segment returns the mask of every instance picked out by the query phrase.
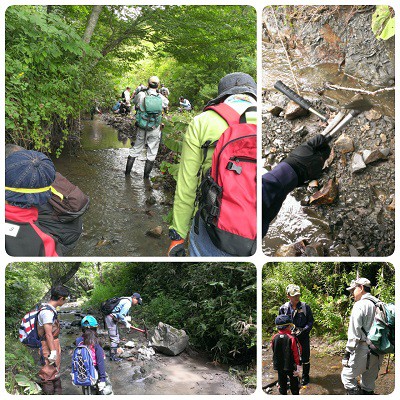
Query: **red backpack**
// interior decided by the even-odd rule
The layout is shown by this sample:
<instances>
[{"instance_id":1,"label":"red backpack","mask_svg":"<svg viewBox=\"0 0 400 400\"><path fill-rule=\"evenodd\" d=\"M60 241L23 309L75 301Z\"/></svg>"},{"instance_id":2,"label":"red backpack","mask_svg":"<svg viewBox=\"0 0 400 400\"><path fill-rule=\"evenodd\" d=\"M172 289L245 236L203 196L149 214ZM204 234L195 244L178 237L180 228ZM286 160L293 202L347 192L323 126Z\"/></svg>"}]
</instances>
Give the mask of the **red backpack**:
<instances>
[{"instance_id":1,"label":"red backpack","mask_svg":"<svg viewBox=\"0 0 400 400\"><path fill-rule=\"evenodd\" d=\"M257 230L256 217L256 133L257 129L256 125L247 123L245 115L246 111L255 111L256 107L250 107L241 115L224 102L213 106L206 107L205 110L212 110L219 114L229 125L217 142L207 141L202 147L204 151L204 162L209 147L216 144L215 150L213 154L211 167L206 173L199 187L197 197L199 208L195 218L195 233L199 233L198 226L200 216L205 223L207 231L214 245L223 251L235 256L249 256L254 254L256 249L256 234Z\"/></svg>"}]
</instances>

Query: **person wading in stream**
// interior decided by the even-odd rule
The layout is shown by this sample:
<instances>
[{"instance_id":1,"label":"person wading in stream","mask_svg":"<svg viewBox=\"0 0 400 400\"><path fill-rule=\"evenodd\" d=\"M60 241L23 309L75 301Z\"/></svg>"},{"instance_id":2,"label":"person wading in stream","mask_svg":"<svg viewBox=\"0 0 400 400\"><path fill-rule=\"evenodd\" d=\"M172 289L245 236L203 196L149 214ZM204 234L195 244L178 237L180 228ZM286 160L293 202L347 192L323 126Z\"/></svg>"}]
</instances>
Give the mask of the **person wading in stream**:
<instances>
[{"instance_id":1,"label":"person wading in stream","mask_svg":"<svg viewBox=\"0 0 400 400\"><path fill-rule=\"evenodd\" d=\"M271 346L273 353L273 367L278 373L279 394L287 395L288 378L290 381L290 390L293 395L299 395L299 368L301 364L301 346L297 337L292 333L291 328L292 322L290 316L286 315L279 315L275 320L275 324L279 332L274 335L271 340Z\"/></svg>"},{"instance_id":2,"label":"person wading in stream","mask_svg":"<svg viewBox=\"0 0 400 400\"><path fill-rule=\"evenodd\" d=\"M148 87L143 90L139 90L133 99L136 110L136 138L134 146L130 149L125 170L125 175L129 176L135 160L142 152L146 146L146 160L144 170L144 179L149 179L158 151L161 138L161 124L164 98L164 96L157 91L160 82L158 76L151 76L148 81Z\"/></svg>"},{"instance_id":3,"label":"person wading in stream","mask_svg":"<svg viewBox=\"0 0 400 400\"><path fill-rule=\"evenodd\" d=\"M287 298L290 300L280 307L279 311L279 315L289 315L294 326L293 333L298 339L302 347L302 353L301 360L303 369L301 383L303 386L308 384L310 380L309 374L310 372L310 332L312 328L314 320L310 306L304 302L300 302L300 287L293 284L289 284L286 289Z\"/></svg>"},{"instance_id":4,"label":"person wading in stream","mask_svg":"<svg viewBox=\"0 0 400 400\"><path fill-rule=\"evenodd\" d=\"M127 321L126 317L129 312L132 305L142 305L142 299L139 293L133 293L132 297L124 297L120 298L116 305L112 309L111 313L107 314L105 317L105 324L107 327L110 340L110 360L118 362L123 360L117 356L117 350L120 340L118 328L118 323L124 324L128 331L133 328L131 324Z\"/></svg>"},{"instance_id":5,"label":"person wading in stream","mask_svg":"<svg viewBox=\"0 0 400 400\"><path fill-rule=\"evenodd\" d=\"M61 306L69 299L69 290L62 286L57 286L52 288L50 301L46 304L42 304L41 309L38 314L37 321L37 332L41 342L41 354L42 366L38 374L41 379L39 383L44 394L53 395L51 394L62 395L62 390L60 374L61 356L61 349L59 340L60 326L57 313L56 308Z\"/></svg>"},{"instance_id":6,"label":"person wading in stream","mask_svg":"<svg viewBox=\"0 0 400 400\"><path fill-rule=\"evenodd\" d=\"M219 81L217 97L208 102L203 113L197 115L189 125L184 138L175 194L173 210L173 220L169 230L169 236L171 241L167 256L186 256L185 243L189 230L189 250L190 256L231 256L234 251L225 251L216 245L217 240L212 240L208 231L208 227L202 217L193 217L197 208L198 193L202 183L208 179L208 172L212 164L213 155L216 150L217 143L224 133L238 127L239 123L246 127L246 132L256 125L257 121L256 105L257 91L256 83L250 75L239 72L227 74ZM232 196L231 202L227 201L227 209L231 206L246 211L242 221L233 213L226 214L226 221L232 230L221 231L225 236L224 244L229 243L232 250L239 248L235 244L245 242L247 248L255 251L255 240L241 240L244 235L240 236L243 229L250 230L256 226L255 209L255 171L256 167L255 158L246 157L239 160L235 158L229 163L233 168L224 167L221 175L227 172L231 174L227 181L232 182L238 177L244 178L248 176L246 171L254 172L254 176L242 183L239 189L246 188L240 193L247 198L240 197L237 192L230 192ZM244 135L239 141L224 139L229 143L242 143L242 149L255 151L255 134L246 136L250 142L243 143ZM247 200L254 194L254 204ZM213 109L217 109L225 116L223 117ZM227 123L227 118L233 125ZM209 198L218 197L210 195Z\"/></svg>"},{"instance_id":7,"label":"person wading in stream","mask_svg":"<svg viewBox=\"0 0 400 400\"><path fill-rule=\"evenodd\" d=\"M323 166L330 153L330 147L322 135L318 134L293 150L289 155L272 170L263 175L262 180L262 236L264 237L268 231L269 225L278 213L287 195L294 189L301 186L306 182L321 177Z\"/></svg>"},{"instance_id":8,"label":"person wading in stream","mask_svg":"<svg viewBox=\"0 0 400 400\"><path fill-rule=\"evenodd\" d=\"M369 280L365 278L358 278L357 280L353 280L350 285L346 290L350 291L350 295L354 298L355 303L352 310L348 330L348 338L346 346L346 351L342 361L343 367L341 375L342 382L348 395L370 395L374 394L375 384L381 366L383 361L383 355L374 352L369 349L366 332L369 332L374 321L375 315L375 305L379 300L370 294L371 288L371 284ZM357 380L360 376L360 387L358 387Z\"/></svg>"}]
</instances>

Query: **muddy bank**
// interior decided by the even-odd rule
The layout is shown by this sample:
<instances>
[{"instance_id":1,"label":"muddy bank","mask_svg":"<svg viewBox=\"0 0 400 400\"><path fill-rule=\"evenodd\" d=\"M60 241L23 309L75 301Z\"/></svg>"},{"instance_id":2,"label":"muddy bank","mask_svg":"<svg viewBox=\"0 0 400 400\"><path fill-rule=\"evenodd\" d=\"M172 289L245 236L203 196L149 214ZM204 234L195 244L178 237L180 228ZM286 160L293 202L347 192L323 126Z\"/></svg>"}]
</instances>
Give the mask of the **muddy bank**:
<instances>
[{"instance_id":1,"label":"muddy bank","mask_svg":"<svg viewBox=\"0 0 400 400\"><path fill-rule=\"evenodd\" d=\"M394 198L395 160L394 91L374 96L363 95L373 106L372 110L362 113L337 135L331 143L332 151L329 164L324 170L322 177L311 187L304 186L296 189L289 195L263 242L263 249L266 255L275 255L280 246L305 241L295 255L340 256L390 256L394 250L395 203ZM328 90L325 84L330 81L341 86L374 90L375 86L366 86L365 77L372 77L371 68L381 72L385 77L380 83L392 84L392 63L391 44L376 40L366 33L370 26L364 23L370 20L374 7L338 7L312 6L310 16L304 15L308 7L299 7L299 20L290 24L284 19L285 11L293 9L279 7L275 12L279 23L283 24L281 33L302 95L311 102L314 108L323 112L331 119L350 101L355 92L340 90ZM263 84L263 166L269 171L286 157L290 151L323 130L327 125L314 115L306 113L291 120L284 116L290 100L272 87L277 80L283 81L294 89L292 77L285 53L278 38L271 9L267 7L264 12ZM367 63L358 63L362 78L356 79L343 67L355 62L354 55L359 46L357 40L365 34L367 39L364 44L372 51ZM331 182L336 183L337 191L331 204L310 205L311 196ZM359 161L366 151L385 154L380 159L363 166ZM336 34L330 40L326 33L328 27ZM337 46L337 52L331 53L332 46ZM330 59L323 57L325 53L335 58ZM287 253L279 251L278 255L294 255ZM304 46L298 44L307 37Z\"/></svg>"},{"instance_id":2,"label":"muddy bank","mask_svg":"<svg viewBox=\"0 0 400 400\"><path fill-rule=\"evenodd\" d=\"M301 388L300 395L342 395L346 394L340 376L342 368L340 348L332 352L333 346L317 338L312 338L311 343L311 354L310 363L311 367L310 374L310 384ZM272 352L268 343L264 343L262 353L262 385L267 394L274 395L280 395L276 384L277 380L277 373L273 370L272 363ZM386 355L376 383L375 393L381 395L391 394L394 390L395 384L395 363L392 355L389 362L389 369L387 374L386 371L388 360Z\"/></svg>"},{"instance_id":3,"label":"muddy bank","mask_svg":"<svg viewBox=\"0 0 400 400\"><path fill-rule=\"evenodd\" d=\"M132 355L121 362L117 363L110 362L107 357L106 362L106 371L110 378L115 395L162 394L205 394L248 394L247 389L241 385L239 381L230 374L227 367L214 364L207 359L205 355L197 352L189 348L177 356L170 357L158 353L142 360L138 349L147 349L148 342L142 333L136 332L126 335L126 330L122 327L120 331L121 340L120 345L122 349L128 341L135 343L135 347L131 349ZM63 390L63 394L81 394L80 388L73 386L70 382L71 357L75 340L80 334L80 328L73 325L81 319L80 311L66 306L61 309L60 317L62 328L60 337L62 349L62 357L61 374ZM107 333L100 322L99 336L103 344L107 349L109 341Z\"/></svg>"}]
</instances>

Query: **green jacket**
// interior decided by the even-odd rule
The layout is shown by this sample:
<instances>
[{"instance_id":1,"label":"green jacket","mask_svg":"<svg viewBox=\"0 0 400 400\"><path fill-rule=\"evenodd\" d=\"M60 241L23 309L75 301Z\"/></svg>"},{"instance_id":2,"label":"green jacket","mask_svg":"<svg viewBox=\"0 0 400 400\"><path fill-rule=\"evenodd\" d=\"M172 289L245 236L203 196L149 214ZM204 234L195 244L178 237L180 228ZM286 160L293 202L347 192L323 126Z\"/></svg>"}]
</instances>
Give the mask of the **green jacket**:
<instances>
[{"instance_id":1,"label":"green jacket","mask_svg":"<svg viewBox=\"0 0 400 400\"><path fill-rule=\"evenodd\" d=\"M228 125L225 120L212 110L208 110L195 117L189 125L183 140L183 144L180 164L177 181L173 209L173 220L170 229L175 229L182 238L186 238L191 226L191 220L195 213L195 201L197 189L201 181L201 174L198 178L197 174L202 163L204 155L203 149L200 147L208 140L213 142L219 139L223 132L227 129ZM202 167L203 174L210 168L214 147L210 147L208 151L206 159ZM257 118L255 112L250 112L246 114L247 122L256 124Z\"/></svg>"}]
</instances>

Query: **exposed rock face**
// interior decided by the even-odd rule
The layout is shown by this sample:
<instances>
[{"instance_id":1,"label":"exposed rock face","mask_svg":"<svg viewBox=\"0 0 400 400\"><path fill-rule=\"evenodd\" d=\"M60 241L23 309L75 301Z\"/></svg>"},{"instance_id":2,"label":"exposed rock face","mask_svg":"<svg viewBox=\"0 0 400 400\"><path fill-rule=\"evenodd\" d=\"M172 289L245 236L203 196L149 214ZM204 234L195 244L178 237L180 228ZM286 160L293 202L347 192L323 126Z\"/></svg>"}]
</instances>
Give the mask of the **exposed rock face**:
<instances>
[{"instance_id":1,"label":"exposed rock face","mask_svg":"<svg viewBox=\"0 0 400 400\"><path fill-rule=\"evenodd\" d=\"M179 354L184 351L187 345L189 340L188 336L184 330L179 330L169 325L159 322L154 334L151 339L151 346L157 351L164 354L174 356Z\"/></svg>"}]
</instances>

